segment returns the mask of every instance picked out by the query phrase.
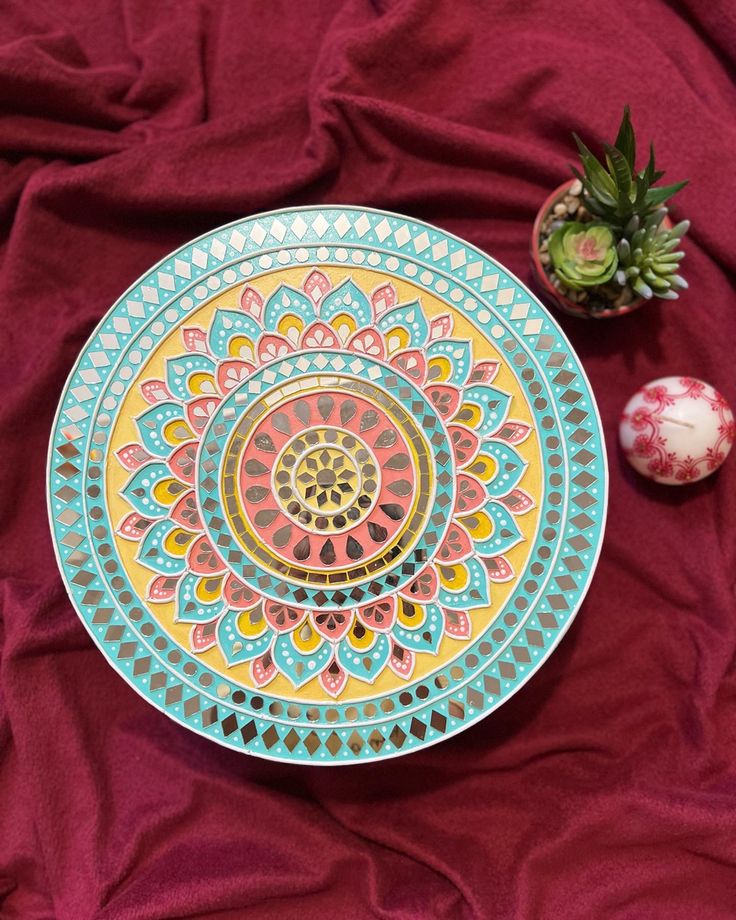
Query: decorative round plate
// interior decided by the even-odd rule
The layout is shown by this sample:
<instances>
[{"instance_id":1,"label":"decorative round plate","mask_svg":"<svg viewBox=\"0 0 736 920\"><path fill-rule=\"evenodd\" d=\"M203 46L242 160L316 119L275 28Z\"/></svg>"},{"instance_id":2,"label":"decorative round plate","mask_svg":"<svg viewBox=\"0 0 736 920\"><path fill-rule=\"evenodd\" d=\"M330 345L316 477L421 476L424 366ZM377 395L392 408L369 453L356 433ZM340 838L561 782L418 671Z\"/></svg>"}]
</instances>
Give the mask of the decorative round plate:
<instances>
[{"instance_id":1,"label":"decorative round plate","mask_svg":"<svg viewBox=\"0 0 736 920\"><path fill-rule=\"evenodd\" d=\"M528 679L555 647L582 601L599 554L606 507L606 467L600 423L588 382L564 335L531 293L493 259L440 229L397 215L358 208L316 207L258 215L211 232L163 260L121 297L92 336L70 376L59 407L49 454L49 508L58 559L73 605L112 666L150 702L177 721L227 746L264 757L317 764L355 763L412 752L460 731L496 708Z\"/></svg>"}]
</instances>

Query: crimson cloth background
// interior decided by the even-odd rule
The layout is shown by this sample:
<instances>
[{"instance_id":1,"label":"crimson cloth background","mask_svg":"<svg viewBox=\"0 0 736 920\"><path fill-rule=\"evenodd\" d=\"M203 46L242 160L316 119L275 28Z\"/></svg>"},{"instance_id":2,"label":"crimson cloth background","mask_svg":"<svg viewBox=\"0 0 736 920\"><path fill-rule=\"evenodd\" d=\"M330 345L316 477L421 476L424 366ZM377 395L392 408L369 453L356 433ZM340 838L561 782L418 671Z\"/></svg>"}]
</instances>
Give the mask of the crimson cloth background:
<instances>
[{"instance_id":1,"label":"crimson cloth background","mask_svg":"<svg viewBox=\"0 0 736 920\"><path fill-rule=\"evenodd\" d=\"M526 3L396 0L282 3L191 0L40 0L4 3L0 20L0 177L2 352L0 402L0 558L2 614L0 673L0 898L2 918L318 918L650 918L704 920L736 916L735 540L736 458L711 480L679 490L650 485L629 471L616 450L617 419L629 392L652 378L676 372L705 378L735 403L734 201L736 12L729 0L681 3L548 0ZM654 136L670 180L693 176L675 211L693 219L685 268L692 287L678 303L655 304L628 318L605 322L561 321L592 378L608 440L611 486L608 533L595 582L570 632L541 672L499 711L456 738L406 758L339 770L272 764L223 749L175 724L140 698L104 661L73 612L56 568L45 514L45 456L52 418L66 376L94 326L124 289L163 255L212 227L263 210L318 201L370 205L429 220L488 251L527 281L529 229L539 202L565 177L574 154L569 131L611 139L627 100L643 142Z\"/></svg>"}]
</instances>

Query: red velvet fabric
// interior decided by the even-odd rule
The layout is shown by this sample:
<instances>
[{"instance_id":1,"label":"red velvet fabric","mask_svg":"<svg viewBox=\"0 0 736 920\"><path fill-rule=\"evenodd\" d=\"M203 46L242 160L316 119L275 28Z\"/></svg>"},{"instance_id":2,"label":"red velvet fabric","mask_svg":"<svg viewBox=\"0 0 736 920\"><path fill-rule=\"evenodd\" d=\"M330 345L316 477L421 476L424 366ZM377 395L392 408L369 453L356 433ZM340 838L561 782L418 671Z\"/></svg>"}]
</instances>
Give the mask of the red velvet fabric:
<instances>
[{"instance_id":1,"label":"red velvet fabric","mask_svg":"<svg viewBox=\"0 0 736 920\"><path fill-rule=\"evenodd\" d=\"M316 2L84 0L11 1L0 13L0 175L2 353L0 415L0 561L2 612L0 674L0 912L3 918L318 918L601 918L703 920L736 916L735 540L736 458L711 480L677 490L648 484L629 471L616 450L616 420L629 393L650 378L678 372L710 380L735 404L734 195L736 14L729 0L674 2L540 0L532 3L407 0ZM653 305L625 319L596 323L561 319L592 379L607 434L611 472L609 527L597 577L574 626L541 672L498 712L453 740L400 760L342 769L281 766L229 752L175 724L138 697L95 650L66 597L54 560L45 511L45 454L53 413L67 373L93 327L120 293L162 255L211 227L260 210L317 201L362 204L395 210L434 222L480 246L528 281L527 247L535 208L566 175L573 152L570 133L611 138L627 100L642 140L653 136L670 179L694 178L676 204L693 222L685 268L692 287L678 303Z\"/></svg>"}]
</instances>

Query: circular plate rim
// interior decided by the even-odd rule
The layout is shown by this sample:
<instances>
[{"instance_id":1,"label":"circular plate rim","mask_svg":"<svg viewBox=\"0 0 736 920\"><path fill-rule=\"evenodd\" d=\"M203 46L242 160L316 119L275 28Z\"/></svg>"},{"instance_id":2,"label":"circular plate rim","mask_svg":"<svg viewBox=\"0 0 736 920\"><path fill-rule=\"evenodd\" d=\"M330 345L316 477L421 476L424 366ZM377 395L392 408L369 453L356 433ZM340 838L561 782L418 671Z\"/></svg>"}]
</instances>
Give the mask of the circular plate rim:
<instances>
[{"instance_id":1,"label":"circular plate rim","mask_svg":"<svg viewBox=\"0 0 736 920\"><path fill-rule=\"evenodd\" d=\"M60 393L50 432L46 468L46 504L54 554L70 604L107 664L120 677L145 701L181 727L229 750L278 763L325 767L354 766L397 758L422 751L459 734L489 716L516 694L550 659L576 618L591 586L599 562L606 531L610 482L605 434L593 388L582 362L562 327L537 295L515 274L493 256L467 240L435 224L403 213L356 204L331 202L272 209L240 217L211 229L171 250L134 280L105 311L86 339L67 375ZM59 428L65 398L88 350L111 316L130 294L163 265L196 244L242 224L287 214L340 210L362 212L405 221L441 234L492 264L523 292L549 320L576 363L590 399L592 413L600 439L601 484L600 517L597 542L583 582L568 616L544 651L539 661L522 676L516 679L510 689L487 707L436 737L404 749L374 754L364 758L315 760L300 756L284 756L233 744L183 719L143 691L124 670L118 668L78 607L73 595L65 563L61 556L54 518L52 480L55 437ZM341 728L341 723L335 723L333 729Z\"/></svg>"}]
</instances>

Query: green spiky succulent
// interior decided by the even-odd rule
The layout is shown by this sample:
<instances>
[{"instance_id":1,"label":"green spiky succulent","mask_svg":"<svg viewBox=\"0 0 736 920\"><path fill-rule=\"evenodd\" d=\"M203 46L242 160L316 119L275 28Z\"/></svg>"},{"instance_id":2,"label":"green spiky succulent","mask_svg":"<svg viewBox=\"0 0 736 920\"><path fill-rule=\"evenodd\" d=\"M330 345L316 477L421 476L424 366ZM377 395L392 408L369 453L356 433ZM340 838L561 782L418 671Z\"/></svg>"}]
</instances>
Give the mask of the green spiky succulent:
<instances>
[{"instance_id":1,"label":"green spiky succulent","mask_svg":"<svg viewBox=\"0 0 736 920\"><path fill-rule=\"evenodd\" d=\"M639 172L635 172L636 143L628 106L625 106L623 116L614 145L604 144L605 167L577 135L573 135L579 150L584 173L572 166L573 173L583 184L583 204L593 217L617 228L624 228L634 215L643 222L653 213L659 210L666 201L686 185L687 180L660 187L653 186L665 173L655 168L654 146L650 144L650 154L646 167Z\"/></svg>"},{"instance_id":2,"label":"green spiky succulent","mask_svg":"<svg viewBox=\"0 0 736 920\"><path fill-rule=\"evenodd\" d=\"M562 224L551 236L549 242L549 252L557 277L566 287L578 290L604 284L614 276L618 262L616 243L611 228L599 223L583 223L569 221Z\"/></svg>"},{"instance_id":3,"label":"green spiky succulent","mask_svg":"<svg viewBox=\"0 0 736 920\"><path fill-rule=\"evenodd\" d=\"M684 253L678 249L682 237L689 229L689 220L682 221L670 229L663 227L662 223L667 209L662 209L651 216L642 224L638 215L631 218L617 247L619 267L616 273L616 281L623 287L626 283L640 296L649 299L655 296L665 299L677 299L679 290L687 288L687 282L678 272L680 262L684 257Z\"/></svg>"}]
</instances>

